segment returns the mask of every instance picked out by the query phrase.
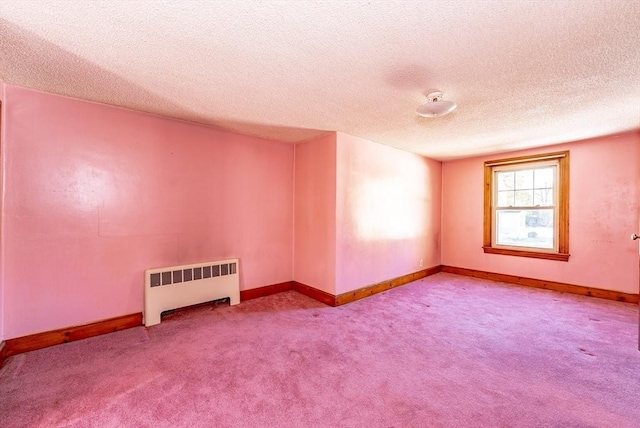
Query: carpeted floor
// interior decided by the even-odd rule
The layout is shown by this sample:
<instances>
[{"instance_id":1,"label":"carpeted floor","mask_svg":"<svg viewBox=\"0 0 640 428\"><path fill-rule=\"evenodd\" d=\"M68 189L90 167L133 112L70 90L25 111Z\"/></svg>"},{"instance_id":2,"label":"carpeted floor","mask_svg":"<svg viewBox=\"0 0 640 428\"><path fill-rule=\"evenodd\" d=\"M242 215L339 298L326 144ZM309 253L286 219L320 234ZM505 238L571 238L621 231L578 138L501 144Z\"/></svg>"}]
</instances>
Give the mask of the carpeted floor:
<instances>
[{"instance_id":1,"label":"carpeted floor","mask_svg":"<svg viewBox=\"0 0 640 428\"><path fill-rule=\"evenodd\" d=\"M0 425L4 427L497 427L640 427L640 353L638 349L638 307L634 305L503 284L442 273L339 308L330 308L292 291L241 303L237 306L207 306L179 311L165 317L162 323L149 329L137 328L11 357L0 371Z\"/></svg>"}]
</instances>

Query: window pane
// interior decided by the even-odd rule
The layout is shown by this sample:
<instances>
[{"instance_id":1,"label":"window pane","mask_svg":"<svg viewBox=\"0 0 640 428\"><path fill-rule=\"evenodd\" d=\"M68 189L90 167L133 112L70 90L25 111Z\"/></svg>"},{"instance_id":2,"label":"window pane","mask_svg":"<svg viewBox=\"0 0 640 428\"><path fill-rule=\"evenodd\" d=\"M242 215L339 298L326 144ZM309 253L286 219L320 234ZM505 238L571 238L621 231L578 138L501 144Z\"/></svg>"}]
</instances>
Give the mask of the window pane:
<instances>
[{"instance_id":1,"label":"window pane","mask_svg":"<svg viewBox=\"0 0 640 428\"><path fill-rule=\"evenodd\" d=\"M496 211L496 244L501 245L554 249L554 209L541 209L539 210L500 210Z\"/></svg>"},{"instance_id":2,"label":"window pane","mask_svg":"<svg viewBox=\"0 0 640 428\"><path fill-rule=\"evenodd\" d=\"M499 191L498 194L498 206L502 207L506 207L513 206L514 204L514 192L512 191Z\"/></svg>"},{"instance_id":3,"label":"window pane","mask_svg":"<svg viewBox=\"0 0 640 428\"><path fill-rule=\"evenodd\" d=\"M553 189L550 188L546 189L540 189L534 190L534 206L553 206L554 202Z\"/></svg>"},{"instance_id":4,"label":"window pane","mask_svg":"<svg viewBox=\"0 0 640 428\"><path fill-rule=\"evenodd\" d=\"M514 180L515 176L514 172L498 172L497 174L498 190L510 190L514 189Z\"/></svg>"},{"instance_id":5,"label":"window pane","mask_svg":"<svg viewBox=\"0 0 640 428\"><path fill-rule=\"evenodd\" d=\"M533 206L533 190L521 190L515 192L515 205L518 206Z\"/></svg>"},{"instance_id":6,"label":"window pane","mask_svg":"<svg viewBox=\"0 0 640 428\"><path fill-rule=\"evenodd\" d=\"M515 187L517 190L522 189L533 189L533 170L520 170L515 172Z\"/></svg>"},{"instance_id":7,"label":"window pane","mask_svg":"<svg viewBox=\"0 0 640 428\"><path fill-rule=\"evenodd\" d=\"M534 171L534 180L535 188L539 189L540 188L550 188L554 187L555 171L555 167L549 167L547 168L538 169Z\"/></svg>"}]
</instances>

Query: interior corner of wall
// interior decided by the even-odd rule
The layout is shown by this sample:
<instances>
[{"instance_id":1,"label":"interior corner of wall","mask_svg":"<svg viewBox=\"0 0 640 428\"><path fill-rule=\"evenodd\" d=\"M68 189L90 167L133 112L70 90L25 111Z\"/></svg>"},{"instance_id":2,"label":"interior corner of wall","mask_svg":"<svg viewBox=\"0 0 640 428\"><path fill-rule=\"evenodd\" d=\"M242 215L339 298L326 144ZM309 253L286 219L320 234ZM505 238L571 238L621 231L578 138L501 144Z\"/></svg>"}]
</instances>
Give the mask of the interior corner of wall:
<instances>
[{"instance_id":1,"label":"interior corner of wall","mask_svg":"<svg viewBox=\"0 0 640 428\"><path fill-rule=\"evenodd\" d=\"M5 232L4 228L5 218L4 210L5 202L5 167L6 157L5 153L6 125L4 118L6 117L5 86L4 81L0 80L0 344L4 339L4 312L4 257L5 253L4 248L4 242Z\"/></svg>"}]
</instances>

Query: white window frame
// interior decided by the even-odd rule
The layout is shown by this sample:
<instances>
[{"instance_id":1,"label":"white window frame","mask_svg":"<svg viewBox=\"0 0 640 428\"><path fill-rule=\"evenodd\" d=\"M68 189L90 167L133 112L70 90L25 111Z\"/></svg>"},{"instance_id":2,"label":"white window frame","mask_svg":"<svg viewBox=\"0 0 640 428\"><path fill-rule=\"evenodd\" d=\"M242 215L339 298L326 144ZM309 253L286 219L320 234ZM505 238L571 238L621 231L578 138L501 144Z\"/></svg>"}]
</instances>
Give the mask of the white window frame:
<instances>
[{"instance_id":1,"label":"white window frame","mask_svg":"<svg viewBox=\"0 0 640 428\"><path fill-rule=\"evenodd\" d=\"M559 176L559 164L558 160L550 160L548 161L530 162L519 164L506 165L496 166L492 168L493 177L492 202L492 229L493 233L492 240L494 248L501 248L515 250L528 250L554 253L558 252L559 236L559 229L558 224L559 218L558 214ZM555 166L553 188L553 204L546 206L520 206L498 207L498 180L495 179L500 172L512 172L526 170L533 170L550 166ZM547 248L533 247L522 245L507 245L498 243L497 212L515 210L519 211L528 210L534 211L538 209L553 209L554 215L553 223L554 227L553 244L552 248Z\"/></svg>"}]
</instances>

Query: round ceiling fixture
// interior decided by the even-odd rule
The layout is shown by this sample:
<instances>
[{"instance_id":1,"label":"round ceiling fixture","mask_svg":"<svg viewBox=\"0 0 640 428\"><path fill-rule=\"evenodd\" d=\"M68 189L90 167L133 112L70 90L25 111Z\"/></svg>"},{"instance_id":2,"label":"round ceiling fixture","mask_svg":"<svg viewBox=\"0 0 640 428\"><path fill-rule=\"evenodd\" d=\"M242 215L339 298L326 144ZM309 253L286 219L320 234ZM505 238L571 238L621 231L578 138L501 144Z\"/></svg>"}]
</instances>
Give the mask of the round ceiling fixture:
<instances>
[{"instance_id":1,"label":"round ceiling fixture","mask_svg":"<svg viewBox=\"0 0 640 428\"><path fill-rule=\"evenodd\" d=\"M436 117L443 116L453 111L458 106L454 103L446 100L442 100L443 92L436 90L427 94L427 102L417 107L416 114L423 117Z\"/></svg>"}]
</instances>

